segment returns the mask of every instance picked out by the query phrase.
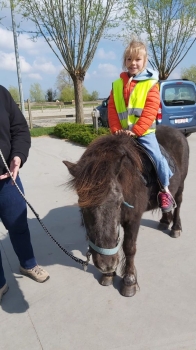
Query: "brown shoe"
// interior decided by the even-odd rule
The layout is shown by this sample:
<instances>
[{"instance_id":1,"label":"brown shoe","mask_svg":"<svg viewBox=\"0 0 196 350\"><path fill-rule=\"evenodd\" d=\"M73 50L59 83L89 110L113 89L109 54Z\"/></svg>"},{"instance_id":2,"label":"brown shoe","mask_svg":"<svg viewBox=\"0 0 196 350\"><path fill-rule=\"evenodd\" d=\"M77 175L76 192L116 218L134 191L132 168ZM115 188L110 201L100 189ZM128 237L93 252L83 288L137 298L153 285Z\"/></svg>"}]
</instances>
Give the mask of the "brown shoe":
<instances>
[{"instance_id":1,"label":"brown shoe","mask_svg":"<svg viewBox=\"0 0 196 350\"><path fill-rule=\"evenodd\" d=\"M0 304L2 299L2 298L4 294L8 291L9 288L7 284L6 284L1 288L0 289Z\"/></svg>"},{"instance_id":2,"label":"brown shoe","mask_svg":"<svg viewBox=\"0 0 196 350\"><path fill-rule=\"evenodd\" d=\"M40 266L37 265L31 269L24 269L24 268L20 266L20 271L23 275L27 276L40 283L42 283L49 279L50 276L49 275L47 271L40 267Z\"/></svg>"}]
</instances>

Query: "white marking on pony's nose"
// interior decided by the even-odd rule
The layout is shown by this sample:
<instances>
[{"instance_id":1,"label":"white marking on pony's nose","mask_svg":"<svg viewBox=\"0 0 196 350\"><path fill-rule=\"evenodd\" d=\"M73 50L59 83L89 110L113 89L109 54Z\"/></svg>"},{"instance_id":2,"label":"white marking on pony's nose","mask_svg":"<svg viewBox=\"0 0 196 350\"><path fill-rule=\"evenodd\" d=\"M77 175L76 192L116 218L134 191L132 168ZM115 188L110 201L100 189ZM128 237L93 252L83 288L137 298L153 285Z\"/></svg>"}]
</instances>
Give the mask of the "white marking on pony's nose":
<instances>
[{"instance_id":1,"label":"white marking on pony's nose","mask_svg":"<svg viewBox=\"0 0 196 350\"><path fill-rule=\"evenodd\" d=\"M109 270L107 268L105 269L96 268L102 273L112 273L116 271L116 268L113 268Z\"/></svg>"},{"instance_id":2,"label":"white marking on pony's nose","mask_svg":"<svg viewBox=\"0 0 196 350\"><path fill-rule=\"evenodd\" d=\"M96 268L102 273L112 273L116 271L118 265L118 261L115 265L115 266L110 267L112 268L108 268L108 266L104 264L103 265L98 267L98 266L95 265Z\"/></svg>"}]
</instances>

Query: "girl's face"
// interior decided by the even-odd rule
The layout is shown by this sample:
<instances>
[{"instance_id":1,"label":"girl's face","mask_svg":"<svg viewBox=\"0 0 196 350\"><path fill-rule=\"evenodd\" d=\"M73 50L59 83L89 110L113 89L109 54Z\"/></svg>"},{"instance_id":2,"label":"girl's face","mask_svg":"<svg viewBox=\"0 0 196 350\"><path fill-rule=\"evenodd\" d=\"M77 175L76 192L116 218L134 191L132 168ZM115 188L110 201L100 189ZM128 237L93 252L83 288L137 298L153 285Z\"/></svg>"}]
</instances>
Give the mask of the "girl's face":
<instances>
[{"instance_id":1,"label":"girl's face","mask_svg":"<svg viewBox=\"0 0 196 350\"><path fill-rule=\"evenodd\" d=\"M126 57L126 63L125 61L126 67L131 76L136 75L144 69L146 64L147 59L146 58L146 54L142 51L140 51L137 56L133 57L129 56Z\"/></svg>"}]
</instances>

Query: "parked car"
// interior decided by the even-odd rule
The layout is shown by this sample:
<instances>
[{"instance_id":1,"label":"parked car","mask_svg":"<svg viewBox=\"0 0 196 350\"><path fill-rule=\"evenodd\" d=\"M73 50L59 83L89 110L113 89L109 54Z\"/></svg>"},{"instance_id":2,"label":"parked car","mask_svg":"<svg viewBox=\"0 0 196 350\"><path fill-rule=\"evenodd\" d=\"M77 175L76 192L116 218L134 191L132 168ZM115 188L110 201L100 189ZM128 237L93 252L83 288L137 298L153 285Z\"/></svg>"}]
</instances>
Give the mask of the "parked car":
<instances>
[{"instance_id":1,"label":"parked car","mask_svg":"<svg viewBox=\"0 0 196 350\"><path fill-rule=\"evenodd\" d=\"M159 82L160 86L160 90L161 102L157 117L157 123L159 124L168 125L177 128L181 131L187 136L196 131L196 94L195 83L191 81L177 79L179 80L168 80Z\"/></svg>"},{"instance_id":2,"label":"parked car","mask_svg":"<svg viewBox=\"0 0 196 350\"><path fill-rule=\"evenodd\" d=\"M97 106L98 107L94 107L92 113L91 112L92 117L94 116L98 118L98 126L101 127L108 127L108 111L107 109L109 97L102 101L102 104Z\"/></svg>"},{"instance_id":3,"label":"parked car","mask_svg":"<svg viewBox=\"0 0 196 350\"><path fill-rule=\"evenodd\" d=\"M196 131L196 90L195 83L191 81L179 79L160 81L159 82L161 101L160 106L157 117L157 124L168 125L177 128L181 131L187 136ZM103 100L102 104L94 108L92 114L98 117L98 125L101 126L108 127L107 107L109 98Z\"/></svg>"}]
</instances>

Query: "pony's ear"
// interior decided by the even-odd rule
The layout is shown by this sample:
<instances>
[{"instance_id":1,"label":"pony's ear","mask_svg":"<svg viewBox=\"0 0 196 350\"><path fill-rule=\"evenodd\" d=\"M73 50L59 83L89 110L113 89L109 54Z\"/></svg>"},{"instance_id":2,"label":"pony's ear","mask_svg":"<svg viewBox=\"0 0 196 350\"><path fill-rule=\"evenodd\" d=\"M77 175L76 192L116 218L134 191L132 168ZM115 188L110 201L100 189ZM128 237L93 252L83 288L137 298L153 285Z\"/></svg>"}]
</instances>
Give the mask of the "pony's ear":
<instances>
[{"instance_id":1,"label":"pony's ear","mask_svg":"<svg viewBox=\"0 0 196 350\"><path fill-rule=\"evenodd\" d=\"M70 174L74 177L76 176L76 172L78 172L78 165L74 163L67 161L63 161L63 162L67 167Z\"/></svg>"}]
</instances>

